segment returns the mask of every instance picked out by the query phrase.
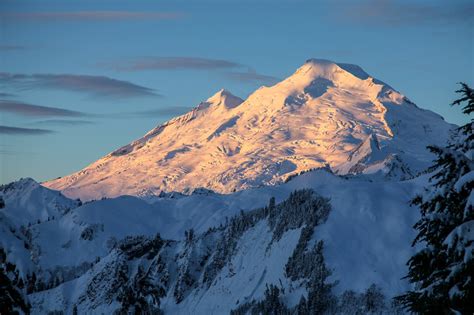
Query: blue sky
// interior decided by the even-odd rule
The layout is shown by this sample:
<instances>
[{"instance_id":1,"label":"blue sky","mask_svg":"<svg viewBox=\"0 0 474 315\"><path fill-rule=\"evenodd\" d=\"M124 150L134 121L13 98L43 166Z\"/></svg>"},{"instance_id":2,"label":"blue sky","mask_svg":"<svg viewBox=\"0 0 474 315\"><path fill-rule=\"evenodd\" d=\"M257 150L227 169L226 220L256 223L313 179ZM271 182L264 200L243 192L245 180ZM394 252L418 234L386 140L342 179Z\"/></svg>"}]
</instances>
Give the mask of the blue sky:
<instances>
[{"instance_id":1,"label":"blue sky","mask_svg":"<svg viewBox=\"0 0 474 315\"><path fill-rule=\"evenodd\" d=\"M474 5L469 1L225 1L19 1L1 0L0 5L0 183L6 183L21 177L32 177L39 181L55 178L78 170L120 146L138 138L158 124L186 111L224 87L242 98L260 86L271 84L290 75L308 58L321 58L360 65L370 74L400 91L421 107L437 112L450 122L461 124L468 120L458 109L447 106L455 98L456 82L463 81L474 86L473 41Z\"/></svg>"}]
</instances>

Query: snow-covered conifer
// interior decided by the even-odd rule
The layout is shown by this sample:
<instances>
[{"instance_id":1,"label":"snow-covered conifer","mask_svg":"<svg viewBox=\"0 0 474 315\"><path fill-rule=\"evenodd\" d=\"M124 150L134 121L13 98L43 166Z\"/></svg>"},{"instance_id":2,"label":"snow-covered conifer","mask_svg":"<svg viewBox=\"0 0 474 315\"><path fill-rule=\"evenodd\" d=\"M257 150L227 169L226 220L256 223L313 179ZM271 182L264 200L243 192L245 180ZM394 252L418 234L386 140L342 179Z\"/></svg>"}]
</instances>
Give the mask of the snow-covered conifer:
<instances>
[{"instance_id":1,"label":"snow-covered conifer","mask_svg":"<svg viewBox=\"0 0 474 315\"><path fill-rule=\"evenodd\" d=\"M454 134L450 144L446 147L430 146L429 150L438 156L431 170L430 186L424 192L413 200L413 204L418 206L421 211L421 218L414 227L419 231L414 243L425 244L424 248L415 254L408 262L409 268L408 278L414 285L414 289L398 298L409 310L418 313L426 314L459 312L465 314L474 312L474 208L474 165L473 160L474 146L473 121L457 129ZM474 110L474 90L462 82L462 87L457 92L463 96L459 99L454 101L452 105L461 105L465 114L470 115Z\"/></svg>"}]
</instances>

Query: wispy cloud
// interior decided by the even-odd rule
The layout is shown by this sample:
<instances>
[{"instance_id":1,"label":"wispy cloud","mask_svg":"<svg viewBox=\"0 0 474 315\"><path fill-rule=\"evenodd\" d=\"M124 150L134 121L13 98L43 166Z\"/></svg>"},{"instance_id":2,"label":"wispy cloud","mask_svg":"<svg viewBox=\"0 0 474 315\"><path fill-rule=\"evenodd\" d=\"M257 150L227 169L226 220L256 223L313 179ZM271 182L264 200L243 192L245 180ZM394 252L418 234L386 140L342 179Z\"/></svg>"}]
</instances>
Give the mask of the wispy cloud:
<instances>
[{"instance_id":1,"label":"wispy cloud","mask_svg":"<svg viewBox=\"0 0 474 315\"><path fill-rule=\"evenodd\" d=\"M279 81L280 79L276 77L267 75L260 74L253 70L249 69L247 72L243 72L233 71L224 73L225 77L235 81L242 82L254 83L273 84Z\"/></svg>"},{"instance_id":2,"label":"wispy cloud","mask_svg":"<svg viewBox=\"0 0 474 315\"><path fill-rule=\"evenodd\" d=\"M98 66L109 70L129 72L140 71L184 70L205 71L215 71L226 78L234 81L252 83L258 83L269 84L274 83L280 79L275 77L258 73L252 68L240 63L228 60L220 59L215 59L196 57L149 57L151 56L119 61L107 62L98 63Z\"/></svg>"},{"instance_id":3,"label":"wispy cloud","mask_svg":"<svg viewBox=\"0 0 474 315\"><path fill-rule=\"evenodd\" d=\"M88 120L76 120L56 119L47 119L49 120L44 120L32 122L31 124L41 126L41 125L48 126L73 126L88 125L95 124L95 122Z\"/></svg>"},{"instance_id":4,"label":"wispy cloud","mask_svg":"<svg viewBox=\"0 0 474 315\"><path fill-rule=\"evenodd\" d=\"M27 48L24 46L16 45L12 45L0 44L0 51L13 51L24 50Z\"/></svg>"},{"instance_id":5,"label":"wispy cloud","mask_svg":"<svg viewBox=\"0 0 474 315\"><path fill-rule=\"evenodd\" d=\"M69 21L86 20L99 21L122 20L173 20L182 18L184 14L180 12L140 11L112 11L66 11L58 12L54 11L42 12L4 12L0 13L0 18L16 21L45 21L49 22L60 21Z\"/></svg>"},{"instance_id":6,"label":"wispy cloud","mask_svg":"<svg viewBox=\"0 0 474 315\"><path fill-rule=\"evenodd\" d=\"M146 110L117 113L97 114L87 113L54 107L37 105L21 102L6 100L0 100L0 112L11 113L20 116L31 118L52 118L33 121L29 125L46 126L75 126L96 124L96 122L86 118L98 119L133 119L168 117L176 116L184 113L190 110L190 107L178 106L171 106ZM60 117L60 119L55 119L55 117ZM85 118L87 119L76 119L78 118Z\"/></svg>"},{"instance_id":7,"label":"wispy cloud","mask_svg":"<svg viewBox=\"0 0 474 315\"><path fill-rule=\"evenodd\" d=\"M47 134L54 133L54 131L46 129L38 129L26 128L16 127L6 126L0 125L0 134L7 135L42 135Z\"/></svg>"},{"instance_id":8,"label":"wispy cloud","mask_svg":"<svg viewBox=\"0 0 474 315\"><path fill-rule=\"evenodd\" d=\"M84 93L94 97L109 98L148 97L152 96L155 97L162 95L155 93L153 89L139 85L126 81L119 80L103 76L64 74L16 74L4 72L0 74L0 83L22 89L54 89L77 92Z\"/></svg>"},{"instance_id":9,"label":"wispy cloud","mask_svg":"<svg viewBox=\"0 0 474 315\"><path fill-rule=\"evenodd\" d=\"M23 151L15 150L15 147L11 145L8 145L0 144L0 155L19 155L26 154L30 155L34 154L33 152L29 151Z\"/></svg>"},{"instance_id":10,"label":"wispy cloud","mask_svg":"<svg viewBox=\"0 0 474 315\"><path fill-rule=\"evenodd\" d=\"M29 155L34 154L31 152L25 152L12 150L8 150L2 149L0 147L0 155L6 156L17 155L27 154Z\"/></svg>"},{"instance_id":11,"label":"wispy cloud","mask_svg":"<svg viewBox=\"0 0 474 315\"><path fill-rule=\"evenodd\" d=\"M16 95L14 94L2 92L0 92L0 97L2 98L15 97Z\"/></svg>"},{"instance_id":12,"label":"wispy cloud","mask_svg":"<svg viewBox=\"0 0 474 315\"><path fill-rule=\"evenodd\" d=\"M187 112L192 109L190 107L176 106L166 107L148 110L137 111L131 112L116 113L108 114L107 117L110 118L124 119L133 118L155 118L164 117L175 116L183 114Z\"/></svg>"},{"instance_id":13,"label":"wispy cloud","mask_svg":"<svg viewBox=\"0 0 474 315\"><path fill-rule=\"evenodd\" d=\"M131 113L133 116L142 118L149 117L173 116L174 116L183 114L187 112L192 109L190 107L174 106L173 107L169 107L157 109L148 110L133 112L135 113Z\"/></svg>"},{"instance_id":14,"label":"wispy cloud","mask_svg":"<svg viewBox=\"0 0 474 315\"><path fill-rule=\"evenodd\" d=\"M8 100L0 100L0 112L6 112L11 113L22 116L31 117L77 117L86 116L86 114L81 112L64 109L60 108L43 106Z\"/></svg>"},{"instance_id":15,"label":"wispy cloud","mask_svg":"<svg viewBox=\"0 0 474 315\"><path fill-rule=\"evenodd\" d=\"M107 62L99 63L98 65L104 68L120 71L133 71L156 70L212 70L229 69L242 67L242 65L232 61L217 59L212 59L196 57L143 57L134 59L115 62Z\"/></svg>"},{"instance_id":16,"label":"wispy cloud","mask_svg":"<svg viewBox=\"0 0 474 315\"><path fill-rule=\"evenodd\" d=\"M391 0L380 1L376 0L370 0L364 2L345 6L344 9L338 12L343 13L343 18L358 22L362 24L373 24L389 26L418 25L422 24L439 25L450 23L468 22L472 23L474 12L474 3L470 2L456 1L443 1L436 3L413 1L402 2Z\"/></svg>"}]
</instances>

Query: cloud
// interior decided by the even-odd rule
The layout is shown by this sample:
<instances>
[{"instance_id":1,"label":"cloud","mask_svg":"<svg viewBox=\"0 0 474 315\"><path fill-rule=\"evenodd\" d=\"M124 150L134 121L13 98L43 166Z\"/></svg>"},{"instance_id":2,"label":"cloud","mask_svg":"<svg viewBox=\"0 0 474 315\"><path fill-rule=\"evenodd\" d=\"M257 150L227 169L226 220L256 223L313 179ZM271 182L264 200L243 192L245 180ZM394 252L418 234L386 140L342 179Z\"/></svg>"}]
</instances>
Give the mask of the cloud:
<instances>
[{"instance_id":1,"label":"cloud","mask_svg":"<svg viewBox=\"0 0 474 315\"><path fill-rule=\"evenodd\" d=\"M0 18L16 21L45 21L49 22L60 21L70 21L85 20L100 21L123 20L173 20L182 18L185 14L178 12L138 11L63 11L61 12L6 12L0 13Z\"/></svg>"},{"instance_id":2,"label":"cloud","mask_svg":"<svg viewBox=\"0 0 474 315\"><path fill-rule=\"evenodd\" d=\"M29 156L33 154L36 154L30 151L20 151L12 149L13 148L15 148L11 145L0 145L0 155L17 155L28 154L28 156Z\"/></svg>"},{"instance_id":3,"label":"cloud","mask_svg":"<svg viewBox=\"0 0 474 315\"><path fill-rule=\"evenodd\" d=\"M0 96L1 98L5 97L9 98L7 97L13 97L17 96L15 94L0 92Z\"/></svg>"},{"instance_id":4,"label":"cloud","mask_svg":"<svg viewBox=\"0 0 474 315\"><path fill-rule=\"evenodd\" d=\"M153 118L167 116L172 116L172 117L183 114L193 109L189 107L177 106L172 107L167 107L155 109L139 111L119 113L108 114L107 117L112 118L124 119L133 118L148 118L152 117Z\"/></svg>"},{"instance_id":5,"label":"cloud","mask_svg":"<svg viewBox=\"0 0 474 315\"><path fill-rule=\"evenodd\" d=\"M25 152L10 150L0 149L0 155L17 155L24 154ZM28 154L30 154L29 152Z\"/></svg>"},{"instance_id":6,"label":"cloud","mask_svg":"<svg viewBox=\"0 0 474 315\"><path fill-rule=\"evenodd\" d=\"M433 3L416 1L408 2L399 2L392 0L379 1L377 0L369 0L357 5L348 5L342 10L343 18L364 24L373 24L389 26L420 25L420 24L439 25L458 22L465 22L472 21L474 14L474 4L471 2L449 1L441 2L437 4Z\"/></svg>"},{"instance_id":7,"label":"cloud","mask_svg":"<svg viewBox=\"0 0 474 315\"><path fill-rule=\"evenodd\" d=\"M173 106L175 107L171 107L156 109L151 110L139 111L131 114L137 117L144 117L142 118L151 117L170 116L174 116L183 114L191 110L191 107Z\"/></svg>"},{"instance_id":8,"label":"cloud","mask_svg":"<svg viewBox=\"0 0 474 315\"><path fill-rule=\"evenodd\" d=\"M280 80L274 77L258 73L248 66L232 61L221 59L213 59L197 57L143 57L134 59L115 62L103 62L98 64L99 67L105 68L110 70L131 72L135 71L164 70L196 70L219 71L223 74L225 78L235 81L251 83L258 82L266 84L271 84Z\"/></svg>"},{"instance_id":9,"label":"cloud","mask_svg":"<svg viewBox=\"0 0 474 315\"><path fill-rule=\"evenodd\" d=\"M156 70L212 70L229 69L242 67L243 66L232 61L217 59L212 59L196 57L145 57L119 62L113 62L99 63L99 66L118 71L133 71Z\"/></svg>"},{"instance_id":10,"label":"cloud","mask_svg":"<svg viewBox=\"0 0 474 315\"><path fill-rule=\"evenodd\" d=\"M76 120L56 119L50 119L46 120L36 121L30 124L37 125L58 126L71 126L88 125L95 124L95 122L87 120Z\"/></svg>"},{"instance_id":11,"label":"cloud","mask_svg":"<svg viewBox=\"0 0 474 315\"><path fill-rule=\"evenodd\" d=\"M27 48L25 46L15 45L10 45L0 44L0 51L12 51L23 50Z\"/></svg>"},{"instance_id":12,"label":"cloud","mask_svg":"<svg viewBox=\"0 0 474 315\"><path fill-rule=\"evenodd\" d=\"M57 126L74 126L95 124L95 121L84 119L73 119L83 117L97 119L119 119L142 118L170 116L175 116L180 115L192 109L190 107L174 106L138 111L117 113L97 114L93 114L70 110L60 108L35 105L27 103L7 100L0 100L0 113L5 112L14 114L25 117L49 118L60 117L66 119L47 119L34 121L29 124L34 125Z\"/></svg>"},{"instance_id":13,"label":"cloud","mask_svg":"<svg viewBox=\"0 0 474 315\"><path fill-rule=\"evenodd\" d=\"M6 112L28 117L77 117L86 116L86 114L81 112L64 109L60 108L43 106L30 104L22 102L13 101L7 100L0 100L0 112Z\"/></svg>"},{"instance_id":14,"label":"cloud","mask_svg":"<svg viewBox=\"0 0 474 315\"><path fill-rule=\"evenodd\" d=\"M54 133L54 131L45 129L37 129L25 128L6 126L0 125L0 134L7 135L42 135L47 134Z\"/></svg>"},{"instance_id":15,"label":"cloud","mask_svg":"<svg viewBox=\"0 0 474 315\"><path fill-rule=\"evenodd\" d=\"M108 98L148 97L152 96L157 97L162 95L155 93L153 89L142 86L126 81L119 80L103 76L65 74L15 74L2 72L0 75L0 83L23 89L53 89L77 92L88 94L93 97Z\"/></svg>"},{"instance_id":16,"label":"cloud","mask_svg":"<svg viewBox=\"0 0 474 315\"><path fill-rule=\"evenodd\" d=\"M273 84L279 81L280 81L280 79L272 76L260 74L253 70L249 70L246 72L236 72L238 71L227 72L223 75L229 79L240 82L254 83Z\"/></svg>"}]
</instances>

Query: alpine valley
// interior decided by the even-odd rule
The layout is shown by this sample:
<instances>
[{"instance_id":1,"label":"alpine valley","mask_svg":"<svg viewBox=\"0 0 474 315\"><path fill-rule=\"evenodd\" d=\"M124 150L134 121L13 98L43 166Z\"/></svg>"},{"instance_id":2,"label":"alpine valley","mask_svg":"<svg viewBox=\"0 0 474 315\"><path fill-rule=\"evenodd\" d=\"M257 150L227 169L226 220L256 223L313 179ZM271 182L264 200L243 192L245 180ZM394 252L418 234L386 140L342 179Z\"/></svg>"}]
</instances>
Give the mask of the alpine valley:
<instances>
[{"instance_id":1,"label":"alpine valley","mask_svg":"<svg viewBox=\"0 0 474 315\"><path fill-rule=\"evenodd\" d=\"M392 298L411 289L412 285L404 278L409 270L406 263L418 248L410 246L416 234L413 226L419 218L419 211L409 202L427 186L430 175L427 170L434 157L425 147L429 145L446 146L456 126L445 122L441 116L419 107L390 86L372 77L358 66L311 58L291 76L270 87L261 87L244 100L225 90L220 91L185 114L156 127L141 138L116 150L74 174L42 183L23 179L0 187L0 263L5 265L9 275L1 275L11 303L20 311L30 308L30 313L101 314L382 314L404 314L403 310Z\"/></svg>"}]
</instances>

